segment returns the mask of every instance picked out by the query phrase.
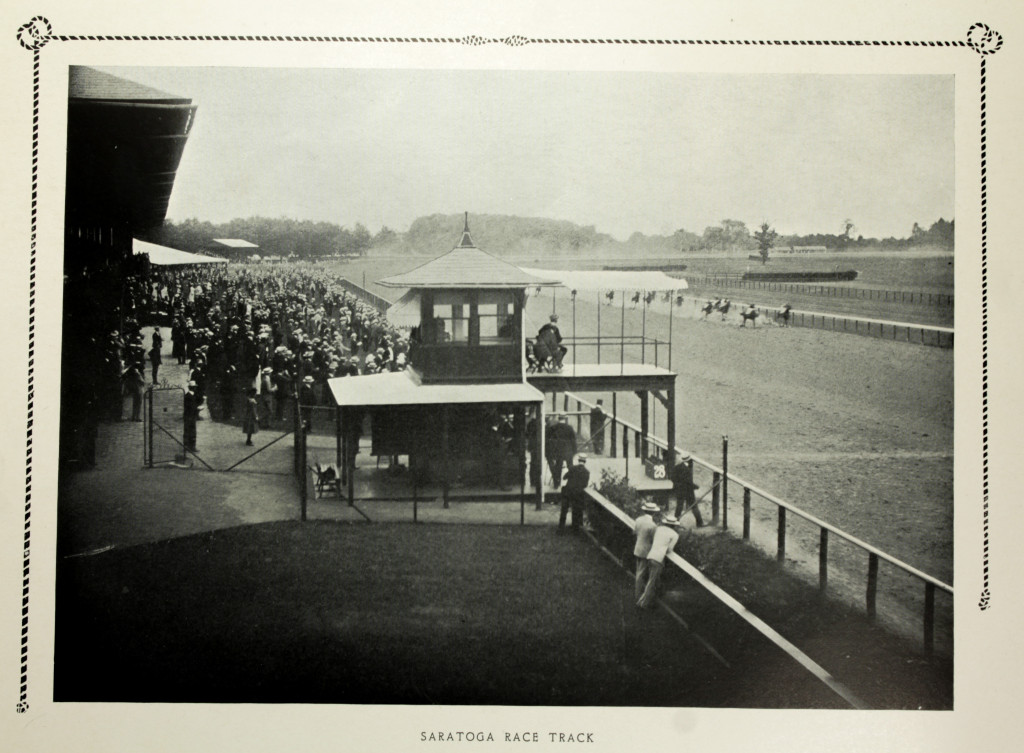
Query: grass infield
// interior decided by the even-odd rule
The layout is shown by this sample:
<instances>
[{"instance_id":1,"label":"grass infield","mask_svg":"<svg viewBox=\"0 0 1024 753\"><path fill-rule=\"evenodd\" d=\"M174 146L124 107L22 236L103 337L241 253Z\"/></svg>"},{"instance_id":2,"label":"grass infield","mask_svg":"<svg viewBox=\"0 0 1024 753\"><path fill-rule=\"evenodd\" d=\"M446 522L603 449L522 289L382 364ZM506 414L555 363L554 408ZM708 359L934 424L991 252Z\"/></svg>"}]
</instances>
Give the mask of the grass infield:
<instances>
[{"instance_id":1,"label":"grass infield","mask_svg":"<svg viewBox=\"0 0 1024 753\"><path fill-rule=\"evenodd\" d=\"M651 706L843 707L843 703L767 642L695 595L675 591L676 608L732 665L726 669L665 613L638 613L632 606L632 583L616 565L581 536L556 537L550 528L482 525L344 524L326 522L272 523L229 529L62 561L58 567L54 693L56 701L253 702ZM902 671L887 655L872 661L856 691L869 701L891 706L914 704L913 688L893 698L892 679L871 670ZM686 587L669 577L669 588Z\"/></svg>"}]
</instances>

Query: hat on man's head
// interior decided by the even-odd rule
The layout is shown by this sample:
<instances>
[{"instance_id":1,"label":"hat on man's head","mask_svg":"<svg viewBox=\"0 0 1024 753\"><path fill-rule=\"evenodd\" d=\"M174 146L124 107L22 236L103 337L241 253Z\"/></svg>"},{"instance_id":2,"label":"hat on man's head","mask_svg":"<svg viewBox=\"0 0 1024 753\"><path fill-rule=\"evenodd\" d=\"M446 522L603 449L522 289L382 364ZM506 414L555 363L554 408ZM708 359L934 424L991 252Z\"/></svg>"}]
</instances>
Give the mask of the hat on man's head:
<instances>
[{"instance_id":1,"label":"hat on man's head","mask_svg":"<svg viewBox=\"0 0 1024 753\"><path fill-rule=\"evenodd\" d=\"M558 321L558 315L556 314L551 314L549 318L551 320L550 321L554 322Z\"/></svg>"},{"instance_id":2,"label":"hat on man's head","mask_svg":"<svg viewBox=\"0 0 1024 753\"><path fill-rule=\"evenodd\" d=\"M313 377L308 375L303 378L303 383L312 384L314 381Z\"/></svg>"},{"instance_id":3,"label":"hat on man's head","mask_svg":"<svg viewBox=\"0 0 1024 753\"><path fill-rule=\"evenodd\" d=\"M661 524L668 526L677 526L680 524L680 520L673 513L668 513L662 517Z\"/></svg>"},{"instance_id":4,"label":"hat on man's head","mask_svg":"<svg viewBox=\"0 0 1024 753\"><path fill-rule=\"evenodd\" d=\"M586 453L580 452L577 457L577 462L582 463L586 463L588 457Z\"/></svg>"},{"instance_id":5,"label":"hat on man's head","mask_svg":"<svg viewBox=\"0 0 1024 753\"><path fill-rule=\"evenodd\" d=\"M657 504L650 500L645 500L640 507L641 511L649 513L656 513L661 511L661 508Z\"/></svg>"},{"instance_id":6,"label":"hat on man's head","mask_svg":"<svg viewBox=\"0 0 1024 753\"><path fill-rule=\"evenodd\" d=\"M270 367L265 367L262 371L263 374L272 374L274 370Z\"/></svg>"},{"instance_id":7,"label":"hat on man's head","mask_svg":"<svg viewBox=\"0 0 1024 753\"><path fill-rule=\"evenodd\" d=\"M681 452L679 455L680 462L688 462L692 459L692 455L688 452Z\"/></svg>"}]
</instances>

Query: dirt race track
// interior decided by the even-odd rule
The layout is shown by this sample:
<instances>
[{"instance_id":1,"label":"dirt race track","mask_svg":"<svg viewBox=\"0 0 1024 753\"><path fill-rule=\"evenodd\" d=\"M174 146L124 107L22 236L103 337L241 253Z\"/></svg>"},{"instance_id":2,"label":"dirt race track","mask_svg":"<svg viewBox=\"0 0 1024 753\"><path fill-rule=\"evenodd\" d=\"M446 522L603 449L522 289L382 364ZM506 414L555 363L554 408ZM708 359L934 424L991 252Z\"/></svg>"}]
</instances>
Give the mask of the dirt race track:
<instances>
[{"instance_id":1,"label":"dirt race track","mask_svg":"<svg viewBox=\"0 0 1024 753\"><path fill-rule=\"evenodd\" d=\"M729 473L777 496L945 582L953 584L953 351L840 333L774 326L740 327L737 313L724 320L679 316L673 320L672 368L677 372L677 445L720 466L723 436L729 436ZM883 565L880 575L879 616L898 620L911 634L919 632L923 586ZM832 544L830 584L862 604L867 556ZM816 570L818 529L790 520L790 556ZM755 539L775 541L775 508L754 503ZM576 331L582 336L597 332L596 303L576 302ZM668 320L664 307L647 313L646 335L668 341ZM602 336L617 336L622 323L619 306L602 307ZM735 482L729 489L733 530L740 528L742 490ZM564 336L572 337L571 302L567 296L556 301ZM551 311L551 298L531 301L527 316L534 322L543 321ZM639 400L619 395L619 415L639 423ZM627 303L626 333L640 334L642 309L630 310ZM652 399L654 434L665 436L665 411ZM596 359L593 347L576 354L580 362ZM602 351L602 360L619 360L617 347ZM710 477L698 475L699 494L708 488ZM664 348L658 349L661 366L668 363ZM639 354L627 348L626 359L639 360ZM905 602L900 610L893 601Z\"/></svg>"}]
</instances>

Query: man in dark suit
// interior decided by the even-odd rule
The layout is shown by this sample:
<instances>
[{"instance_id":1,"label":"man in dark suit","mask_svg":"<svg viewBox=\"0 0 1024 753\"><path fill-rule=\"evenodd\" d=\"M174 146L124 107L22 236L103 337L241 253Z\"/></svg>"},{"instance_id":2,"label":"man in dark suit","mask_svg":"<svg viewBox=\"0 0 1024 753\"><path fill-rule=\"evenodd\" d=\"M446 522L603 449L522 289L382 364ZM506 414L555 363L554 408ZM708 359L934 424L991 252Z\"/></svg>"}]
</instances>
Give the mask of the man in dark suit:
<instances>
[{"instance_id":1,"label":"man in dark suit","mask_svg":"<svg viewBox=\"0 0 1024 753\"><path fill-rule=\"evenodd\" d=\"M573 457L577 449L577 443L575 431L569 424L566 416L560 416L558 422L550 427L550 432L546 438L545 454L551 471L553 488L557 490L561 486L563 466L571 466Z\"/></svg>"},{"instance_id":2,"label":"man in dark suit","mask_svg":"<svg viewBox=\"0 0 1024 753\"><path fill-rule=\"evenodd\" d=\"M675 518L680 518L688 511L692 512L697 526L701 528L704 524L701 513L696 503L694 491L698 486L693 482L692 469L692 457L687 453L683 453L672 471L673 490L676 498Z\"/></svg>"},{"instance_id":3,"label":"man in dark suit","mask_svg":"<svg viewBox=\"0 0 1024 753\"><path fill-rule=\"evenodd\" d=\"M565 475L565 485L562 491L562 497L558 529L558 533L564 533L567 514L571 505L572 513L572 520L571 527L574 532L579 532L581 528L583 512L585 491L590 481L590 473L586 466L587 458L586 453L580 453L577 458L577 464L570 467Z\"/></svg>"}]
</instances>

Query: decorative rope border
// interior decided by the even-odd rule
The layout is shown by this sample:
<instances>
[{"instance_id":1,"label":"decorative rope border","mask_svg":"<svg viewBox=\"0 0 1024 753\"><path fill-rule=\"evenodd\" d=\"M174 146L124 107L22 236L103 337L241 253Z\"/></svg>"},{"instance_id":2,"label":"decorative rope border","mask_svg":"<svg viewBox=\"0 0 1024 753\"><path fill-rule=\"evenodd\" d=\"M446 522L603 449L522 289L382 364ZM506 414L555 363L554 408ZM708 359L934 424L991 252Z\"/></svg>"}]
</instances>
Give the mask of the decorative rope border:
<instances>
[{"instance_id":1,"label":"decorative rope border","mask_svg":"<svg viewBox=\"0 0 1024 753\"><path fill-rule=\"evenodd\" d=\"M33 53L33 88L30 243L28 373L27 389L26 468L19 700L15 711L20 714L28 711L28 634L34 402L34 376L37 240L37 223L40 79L40 50L48 42L110 41L125 42L183 41L188 42L249 42L459 44L470 46L501 44L508 46L581 44L590 45L811 47L816 46L852 47L969 48L980 54L981 178L982 440L983 542L982 587L978 608L983 611L990 607L989 569L988 332L987 207L987 165L986 56L997 52L1002 46L1002 35L981 22L969 27L966 40L943 41L859 40L795 40L559 38L531 38L519 35L504 37L485 37L474 35L455 37L286 36L268 35L54 35L49 21L44 16L36 16L17 30L18 43Z\"/></svg>"}]
</instances>

